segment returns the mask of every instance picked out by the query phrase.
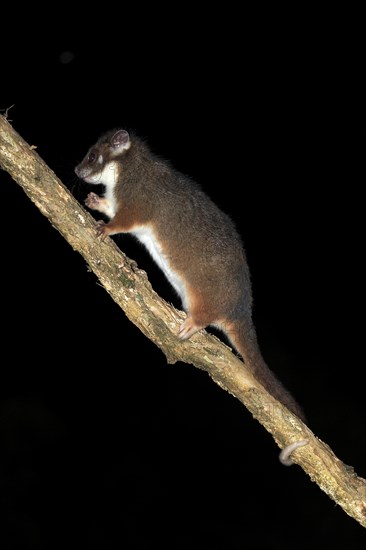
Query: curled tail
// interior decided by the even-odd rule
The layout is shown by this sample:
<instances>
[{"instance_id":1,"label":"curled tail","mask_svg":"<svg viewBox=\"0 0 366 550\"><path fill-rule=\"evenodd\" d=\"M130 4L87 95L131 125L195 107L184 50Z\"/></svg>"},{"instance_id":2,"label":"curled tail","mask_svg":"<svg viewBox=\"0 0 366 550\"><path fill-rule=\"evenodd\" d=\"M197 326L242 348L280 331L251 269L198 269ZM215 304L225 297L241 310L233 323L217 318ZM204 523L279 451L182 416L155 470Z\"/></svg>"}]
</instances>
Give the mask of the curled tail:
<instances>
[{"instance_id":1,"label":"curled tail","mask_svg":"<svg viewBox=\"0 0 366 550\"><path fill-rule=\"evenodd\" d=\"M305 416L300 406L284 386L276 377L267 365L264 360L258 345L255 329L253 323L246 320L241 320L230 323L230 330L226 332L231 342L241 355L245 363L249 368L253 375L264 388L275 398L288 408L292 412L300 418L305 421Z\"/></svg>"}]
</instances>

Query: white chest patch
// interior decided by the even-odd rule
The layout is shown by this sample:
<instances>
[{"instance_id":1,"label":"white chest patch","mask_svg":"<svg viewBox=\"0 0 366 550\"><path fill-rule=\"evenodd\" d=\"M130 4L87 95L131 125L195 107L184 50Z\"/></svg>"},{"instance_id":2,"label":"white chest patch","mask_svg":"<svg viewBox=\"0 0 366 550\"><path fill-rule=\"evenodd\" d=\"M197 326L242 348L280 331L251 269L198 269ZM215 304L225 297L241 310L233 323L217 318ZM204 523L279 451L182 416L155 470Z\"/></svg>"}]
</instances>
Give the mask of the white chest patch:
<instances>
[{"instance_id":1,"label":"white chest patch","mask_svg":"<svg viewBox=\"0 0 366 550\"><path fill-rule=\"evenodd\" d=\"M116 185L119 175L117 162L111 161L105 165L103 169L99 175L99 183L106 185L106 191L104 196L107 201L108 206L107 207L106 213L111 219L116 213L117 207L115 198L114 193L114 189Z\"/></svg>"},{"instance_id":2,"label":"white chest patch","mask_svg":"<svg viewBox=\"0 0 366 550\"><path fill-rule=\"evenodd\" d=\"M164 253L162 247L151 229L147 227L141 227L130 232L147 248L147 249L154 260L163 272L182 300L184 308L186 305L186 289L182 280L176 272L174 272L170 265L168 256Z\"/></svg>"},{"instance_id":3,"label":"white chest patch","mask_svg":"<svg viewBox=\"0 0 366 550\"><path fill-rule=\"evenodd\" d=\"M99 183L104 184L108 188L113 189L117 182L119 174L118 168L118 164L115 160L110 162L106 163L102 170L100 171L99 176Z\"/></svg>"}]
</instances>

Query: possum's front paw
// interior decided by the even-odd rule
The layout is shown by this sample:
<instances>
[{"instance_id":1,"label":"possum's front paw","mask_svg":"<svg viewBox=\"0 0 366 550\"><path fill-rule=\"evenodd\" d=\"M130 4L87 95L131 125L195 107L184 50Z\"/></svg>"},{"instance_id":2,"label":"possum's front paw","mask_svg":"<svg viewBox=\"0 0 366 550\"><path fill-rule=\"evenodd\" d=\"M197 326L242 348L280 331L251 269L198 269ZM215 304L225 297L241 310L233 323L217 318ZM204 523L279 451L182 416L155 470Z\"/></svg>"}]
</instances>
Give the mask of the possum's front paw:
<instances>
[{"instance_id":1,"label":"possum's front paw","mask_svg":"<svg viewBox=\"0 0 366 550\"><path fill-rule=\"evenodd\" d=\"M100 207L103 199L95 193L94 192L90 192L86 198L84 202L87 207L93 210L98 210Z\"/></svg>"}]
</instances>

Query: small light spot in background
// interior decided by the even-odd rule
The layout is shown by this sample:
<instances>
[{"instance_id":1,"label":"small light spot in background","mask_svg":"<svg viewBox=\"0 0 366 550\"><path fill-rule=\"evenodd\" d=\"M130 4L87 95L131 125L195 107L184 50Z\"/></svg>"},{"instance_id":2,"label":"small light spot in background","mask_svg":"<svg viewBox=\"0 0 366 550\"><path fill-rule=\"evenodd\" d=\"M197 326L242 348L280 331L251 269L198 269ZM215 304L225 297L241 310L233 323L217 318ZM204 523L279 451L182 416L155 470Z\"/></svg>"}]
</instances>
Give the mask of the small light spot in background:
<instances>
[{"instance_id":1,"label":"small light spot in background","mask_svg":"<svg viewBox=\"0 0 366 550\"><path fill-rule=\"evenodd\" d=\"M74 53L70 51L64 51L59 55L59 59L60 63L65 64L67 64L71 63L74 59Z\"/></svg>"}]
</instances>

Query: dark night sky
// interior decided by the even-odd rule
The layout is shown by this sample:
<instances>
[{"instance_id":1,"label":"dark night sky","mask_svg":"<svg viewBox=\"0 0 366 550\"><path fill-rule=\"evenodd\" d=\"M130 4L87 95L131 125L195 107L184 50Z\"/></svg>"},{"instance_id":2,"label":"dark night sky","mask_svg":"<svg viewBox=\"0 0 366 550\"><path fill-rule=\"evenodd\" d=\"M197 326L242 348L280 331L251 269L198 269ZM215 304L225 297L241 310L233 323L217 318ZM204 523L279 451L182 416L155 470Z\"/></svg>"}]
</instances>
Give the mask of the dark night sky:
<instances>
[{"instance_id":1,"label":"dark night sky","mask_svg":"<svg viewBox=\"0 0 366 550\"><path fill-rule=\"evenodd\" d=\"M354 53L366 52L363 40L352 42L314 27L287 30L261 22L238 30L234 15L223 19L216 13L217 21L206 25L204 37L192 21L145 30L132 24L120 40L81 26L42 36L38 47L30 36L21 51L10 51L2 71L0 109L15 105L8 114L16 130L30 143L81 202L89 191L74 175L73 169L100 134L115 126L133 128L147 139L154 151L200 182L205 191L234 219L244 240L252 276L255 304L254 317L263 354L269 365L305 408L312 430L361 476L366 478L365 405L360 373L364 359L361 330L361 198L366 120L361 100L364 90ZM227 549L274 547L299 548L334 543L356 549L364 546L364 530L329 499L297 466L288 469L278 464L278 448L270 436L235 399L224 392L203 373L186 364L167 365L164 356L124 316L77 255L6 173L0 173L2 196L2 363L0 387L0 471L1 515L0 544L2 548L65 548L71 537L83 548L115 548ZM168 300L175 300L163 277L144 252L127 236L119 236L116 243L146 270L155 289ZM231 31L224 40L222 29Z\"/></svg>"}]
</instances>

